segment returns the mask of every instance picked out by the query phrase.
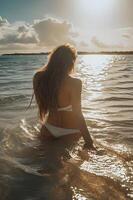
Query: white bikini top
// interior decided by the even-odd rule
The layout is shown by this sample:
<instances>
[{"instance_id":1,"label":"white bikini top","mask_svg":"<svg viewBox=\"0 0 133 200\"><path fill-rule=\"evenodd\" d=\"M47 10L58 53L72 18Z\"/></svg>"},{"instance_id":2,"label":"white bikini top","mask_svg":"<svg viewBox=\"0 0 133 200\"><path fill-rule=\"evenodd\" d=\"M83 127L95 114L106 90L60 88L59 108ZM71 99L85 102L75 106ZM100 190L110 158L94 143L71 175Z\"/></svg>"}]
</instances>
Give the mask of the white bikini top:
<instances>
[{"instance_id":1,"label":"white bikini top","mask_svg":"<svg viewBox=\"0 0 133 200\"><path fill-rule=\"evenodd\" d=\"M72 105L69 105L65 107L58 108L58 111L72 111Z\"/></svg>"}]
</instances>

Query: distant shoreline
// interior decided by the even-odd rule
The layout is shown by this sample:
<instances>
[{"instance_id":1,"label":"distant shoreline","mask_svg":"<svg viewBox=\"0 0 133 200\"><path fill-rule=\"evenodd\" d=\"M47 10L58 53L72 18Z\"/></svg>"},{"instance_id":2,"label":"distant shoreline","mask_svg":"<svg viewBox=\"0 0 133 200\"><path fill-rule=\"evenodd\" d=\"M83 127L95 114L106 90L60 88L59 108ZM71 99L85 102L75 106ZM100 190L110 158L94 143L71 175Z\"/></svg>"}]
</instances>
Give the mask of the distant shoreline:
<instances>
[{"instance_id":1,"label":"distant shoreline","mask_svg":"<svg viewBox=\"0 0 133 200\"><path fill-rule=\"evenodd\" d=\"M113 52L108 52L104 51L100 52L87 52L81 51L83 52L79 51L78 50L78 55L101 55L99 54L103 55L101 54L112 55L123 55L127 54L128 55L133 54L133 51L121 51L117 52L119 51ZM1 54L1 56L16 55L20 56L23 55L48 55L51 53L49 52L41 52L37 53L11 53Z\"/></svg>"}]
</instances>

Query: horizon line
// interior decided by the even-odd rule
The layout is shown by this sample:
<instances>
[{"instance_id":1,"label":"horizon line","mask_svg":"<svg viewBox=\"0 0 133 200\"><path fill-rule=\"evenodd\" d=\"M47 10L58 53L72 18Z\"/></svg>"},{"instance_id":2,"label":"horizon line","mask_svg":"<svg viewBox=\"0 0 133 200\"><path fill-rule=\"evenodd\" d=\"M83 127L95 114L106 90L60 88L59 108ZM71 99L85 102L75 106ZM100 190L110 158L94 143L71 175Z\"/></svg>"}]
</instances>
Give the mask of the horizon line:
<instances>
[{"instance_id":1,"label":"horizon line","mask_svg":"<svg viewBox=\"0 0 133 200\"><path fill-rule=\"evenodd\" d=\"M86 54L133 54L133 49L132 51L128 50L130 51L77 51L77 54L81 55ZM20 52L16 53L18 52L10 53L6 53L0 54L1 56L8 55L42 55L40 54L44 55L48 55L52 52L49 51L47 52L25 52L27 53L23 52Z\"/></svg>"}]
</instances>

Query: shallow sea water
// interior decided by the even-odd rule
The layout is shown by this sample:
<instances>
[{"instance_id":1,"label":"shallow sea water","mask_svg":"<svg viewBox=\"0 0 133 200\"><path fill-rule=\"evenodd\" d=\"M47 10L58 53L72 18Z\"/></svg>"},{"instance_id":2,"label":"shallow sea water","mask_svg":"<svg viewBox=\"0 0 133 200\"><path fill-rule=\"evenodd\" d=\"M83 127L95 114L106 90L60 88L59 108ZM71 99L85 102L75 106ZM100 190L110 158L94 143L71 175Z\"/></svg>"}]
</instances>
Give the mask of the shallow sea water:
<instances>
[{"instance_id":1,"label":"shallow sea water","mask_svg":"<svg viewBox=\"0 0 133 200\"><path fill-rule=\"evenodd\" d=\"M35 71L47 61L47 57L42 55L16 56L0 56L0 199L3 200L67 200L71 199L84 200L129 200L133 198L133 55L83 55L78 57L75 69L75 76L80 78L83 82L82 103L83 113L85 117L87 125L98 149L97 153L83 149L84 143L82 139L74 143L61 142L60 140L52 142L41 142L38 138L39 130L40 126L38 118L36 105L34 99L30 109L26 110L32 94L32 78ZM62 166L59 161L60 157L62 160Z\"/></svg>"}]
</instances>

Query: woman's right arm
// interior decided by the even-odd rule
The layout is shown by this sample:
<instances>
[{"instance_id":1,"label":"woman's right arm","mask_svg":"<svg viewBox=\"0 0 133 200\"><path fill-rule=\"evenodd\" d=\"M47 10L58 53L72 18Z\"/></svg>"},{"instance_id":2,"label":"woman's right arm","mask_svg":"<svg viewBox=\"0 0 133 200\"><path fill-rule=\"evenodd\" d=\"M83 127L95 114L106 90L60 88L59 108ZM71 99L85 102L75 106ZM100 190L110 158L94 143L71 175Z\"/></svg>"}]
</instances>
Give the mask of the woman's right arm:
<instances>
[{"instance_id":1,"label":"woman's right arm","mask_svg":"<svg viewBox=\"0 0 133 200\"><path fill-rule=\"evenodd\" d=\"M85 141L85 146L89 148L94 149L95 147L93 145L93 141L88 130L84 117L82 113L81 104L81 96L82 88L82 84L81 80L77 79L74 80L75 83L73 84L73 88L71 92L72 92L71 97L72 104L73 110L73 112L78 121L79 128Z\"/></svg>"}]
</instances>

